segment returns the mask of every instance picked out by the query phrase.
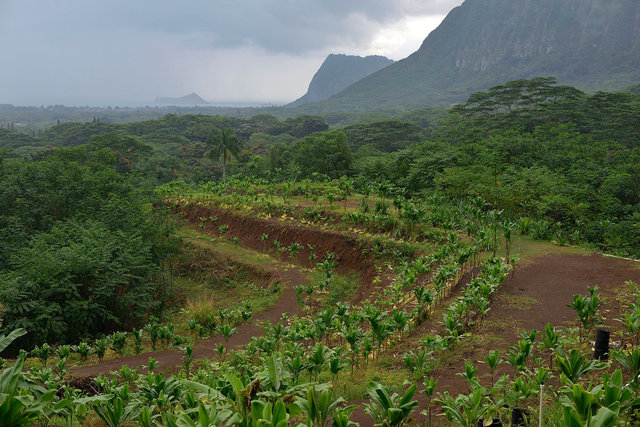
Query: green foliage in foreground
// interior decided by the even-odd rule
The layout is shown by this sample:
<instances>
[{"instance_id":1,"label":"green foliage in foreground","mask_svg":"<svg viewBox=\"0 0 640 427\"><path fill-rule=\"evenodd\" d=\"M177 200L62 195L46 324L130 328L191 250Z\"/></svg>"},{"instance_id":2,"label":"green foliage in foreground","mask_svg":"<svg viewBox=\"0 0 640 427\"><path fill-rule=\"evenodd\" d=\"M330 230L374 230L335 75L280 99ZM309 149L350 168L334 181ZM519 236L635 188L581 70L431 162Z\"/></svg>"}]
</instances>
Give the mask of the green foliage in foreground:
<instances>
[{"instance_id":1,"label":"green foliage in foreground","mask_svg":"<svg viewBox=\"0 0 640 427\"><path fill-rule=\"evenodd\" d=\"M367 363L392 343L397 333L401 336L408 325L417 326L423 317L419 310L405 315L405 322L399 325L391 303L411 291L399 286L390 294L380 295L375 302L353 307L344 303L337 304L337 309L330 307L311 318L293 318L288 324L264 325L265 336L254 337L245 351L234 352L228 363L215 363L192 374L186 358L191 355L191 343L185 347L185 372L170 377L156 372L157 363L150 358L148 373L143 375L124 366L114 377L100 377L95 380L103 393L89 397L61 382L66 372L64 357L55 364L55 370L44 365L21 374L24 355L4 373L15 382L38 380L44 386L32 391L28 407L18 406L17 413L25 414L25 420L15 420L13 425L26 425L35 421L42 423L85 421L96 416L107 424L117 426L129 421L149 426L153 420L161 425L209 425L212 421L242 426L285 425L294 420L301 426L327 426L333 418L333 426L349 426L352 406L345 406L343 399L336 397L330 385L316 382L330 373L334 382L344 371L344 347L334 345L342 329L352 329L355 324L370 325L366 333L350 338L352 364L357 357ZM372 399L370 408L373 419L385 425L405 425L418 402L413 399L417 385L409 385L401 396L382 384L373 383L369 385ZM476 283L500 283L509 267L496 260L490 260ZM360 355L360 341L364 349L372 336L377 350L370 349ZM12 395L5 401L12 405L23 404L20 399ZM111 348L116 348L116 339L124 335L116 332L110 339ZM48 357L52 348L45 344L35 353L46 351ZM14 332L7 340L19 334ZM456 244L443 252L449 252ZM59 356L67 353L59 350Z\"/></svg>"},{"instance_id":2,"label":"green foliage in foreground","mask_svg":"<svg viewBox=\"0 0 640 427\"><path fill-rule=\"evenodd\" d=\"M103 392L94 396L87 396L81 391L60 382L65 373L63 365L58 376L51 368L34 368L24 373L24 354L0 375L2 425L25 426L33 423L70 425L90 422L98 418L112 427L129 423L144 426L156 425L197 426L221 425L260 426L269 425L284 426L339 427L353 425L351 414L356 405L349 405L336 394L335 375L331 383L306 382L329 370L334 376L331 360L346 350L335 343L329 347L333 333L315 335L315 339L300 339L301 332L322 322L320 313L315 319L299 319L284 327L267 329L264 337L256 338L246 351L235 352L228 363L213 363L190 374L184 372L170 376L157 372L157 361L149 359L149 373L141 374L126 367L108 377L97 377L96 382ZM371 381L367 387L367 400L362 407L378 426L401 426L409 424L417 417L416 393L426 393L429 402L422 414L431 424L433 404L440 405L451 425L471 427L483 422L489 425L492 420L507 420L513 410L520 410L529 424L535 423L540 412L544 425L596 426L633 425L633 408L640 403L637 377L640 372L640 352L637 348L613 350L613 362L590 361L590 356L571 346L576 345L549 324L538 343L538 331L522 332L520 339L501 360L494 351L490 352L493 366L509 363L514 369L514 374L504 374L496 381L478 376L472 361L467 361L462 376L468 384L469 392L453 396L448 392L437 392L437 382L424 373L398 388ZM342 307L332 323L357 324L376 318L384 321L384 316L370 304L362 307ZM466 334L447 337L445 347L436 346L434 340L425 339L424 345L436 359L462 339L466 339ZM496 259L484 265L482 279L491 282L500 281L504 272ZM546 347L546 337L553 333L562 338L551 348ZM22 332L17 331L6 337L0 337L0 347L5 346ZM458 312L456 305L468 299L465 294L446 311L453 313ZM556 363L547 367L545 361L547 352L554 354ZM474 293L482 288L470 283L469 290ZM542 413L538 405L542 396ZM382 303L386 296L375 302Z\"/></svg>"}]
</instances>

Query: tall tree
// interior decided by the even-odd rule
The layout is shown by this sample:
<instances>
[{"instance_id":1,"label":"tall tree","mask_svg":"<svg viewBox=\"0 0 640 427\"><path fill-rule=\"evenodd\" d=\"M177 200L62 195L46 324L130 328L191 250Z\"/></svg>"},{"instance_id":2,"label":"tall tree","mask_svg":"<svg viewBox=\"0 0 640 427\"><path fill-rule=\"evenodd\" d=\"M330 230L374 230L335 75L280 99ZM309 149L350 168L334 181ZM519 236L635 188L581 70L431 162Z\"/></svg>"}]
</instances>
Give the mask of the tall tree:
<instances>
[{"instance_id":1,"label":"tall tree","mask_svg":"<svg viewBox=\"0 0 640 427\"><path fill-rule=\"evenodd\" d=\"M218 161L221 155L223 159L223 181L226 180L226 165L231 156L237 157L241 150L242 144L232 128L226 128L219 131L217 135L215 134L209 137L205 142L213 147L209 154L209 158L213 161Z\"/></svg>"}]
</instances>

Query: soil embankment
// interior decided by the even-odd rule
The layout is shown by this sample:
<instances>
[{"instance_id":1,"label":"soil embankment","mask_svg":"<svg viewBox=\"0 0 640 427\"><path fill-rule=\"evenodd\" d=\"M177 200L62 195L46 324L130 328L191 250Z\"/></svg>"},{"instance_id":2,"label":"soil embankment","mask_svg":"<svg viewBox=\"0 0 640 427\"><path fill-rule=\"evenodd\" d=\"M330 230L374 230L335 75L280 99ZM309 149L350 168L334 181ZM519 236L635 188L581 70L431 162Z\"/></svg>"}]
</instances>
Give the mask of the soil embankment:
<instances>
[{"instance_id":1,"label":"soil embankment","mask_svg":"<svg viewBox=\"0 0 640 427\"><path fill-rule=\"evenodd\" d=\"M240 245L276 256L278 251L273 243L277 241L281 247L288 248L297 243L301 246L294 258L296 263L308 268L314 268L317 262L322 261L327 252L333 253L338 264L336 271L341 274L357 274L361 284L352 301L357 302L367 299L377 287L373 282L377 274L375 258L363 252L364 246L356 237L348 233L316 228L269 219L263 219L250 216L243 216L229 210L190 205L176 208L189 222L194 227L218 236L224 235L220 230L220 226L227 226L224 237L230 239L237 238ZM283 258L289 258L289 250L282 254ZM316 259L310 260L311 251L315 254ZM269 236L263 241L262 235ZM312 250L306 245L312 245ZM215 221L209 219L214 217Z\"/></svg>"}]
</instances>

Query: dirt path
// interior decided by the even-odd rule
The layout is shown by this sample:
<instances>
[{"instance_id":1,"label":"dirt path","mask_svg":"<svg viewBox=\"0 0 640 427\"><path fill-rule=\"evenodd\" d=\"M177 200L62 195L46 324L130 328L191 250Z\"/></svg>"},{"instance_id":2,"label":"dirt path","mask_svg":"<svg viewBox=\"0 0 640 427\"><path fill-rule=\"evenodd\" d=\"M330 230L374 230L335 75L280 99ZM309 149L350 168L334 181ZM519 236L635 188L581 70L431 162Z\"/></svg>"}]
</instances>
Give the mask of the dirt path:
<instances>
[{"instance_id":1,"label":"dirt path","mask_svg":"<svg viewBox=\"0 0 640 427\"><path fill-rule=\"evenodd\" d=\"M239 249L265 253L270 242L261 242L260 235L265 232L271 235L270 240L278 239L284 245L289 245L295 242L314 242L316 248L335 253L339 262L338 271L343 273L358 272L360 286L351 299L351 303L357 303L369 297L374 290L388 284L388 278L382 277L380 283L373 285L372 280L376 272L373 259L361 252L355 239L336 233L302 227L286 227L275 221L245 218L229 213L215 212L218 218L217 224L230 225L225 238L237 237L241 243ZM248 323L238 327L238 333L231 336L227 344L219 334L194 344L194 360L218 357L217 346L224 342L227 351L249 343L252 337L262 335L263 332L259 325L267 321L273 324L280 320L283 313L296 314L298 310L295 287L302 284L308 283L309 279L303 272L290 264L270 259L259 266L283 286L282 292L278 300L272 307L258 315ZM71 370L70 375L76 377L92 377L119 370L122 366L126 365L132 368L146 365L150 356L157 360L160 368L171 371L182 366L182 352L178 349L168 349L132 356L128 356L107 360L97 365L77 367ZM212 216L214 211L198 209L187 216L187 227L197 233L205 231L219 235L219 229L211 223L200 230L199 218ZM303 249L295 261L305 266L314 266ZM232 253L224 253L225 256L234 257ZM238 263L244 262L236 256Z\"/></svg>"},{"instance_id":2,"label":"dirt path","mask_svg":"<svg viewBox=\"0 0 640 427\"><path fill-rule=\"evenodd\" d=\"M519 339L521 329L529 330L533 329L542 330L549 321L556 326L577 325L577 319L574 311L564 305L571 302L574 294L587 294L587 286L598 285L602 296L606 297L606 305L602 311L605 327L613 327L616 323L613 319L619 316L621 307L617 297L624 282L630 280L640 283L640 263L602 256L597 254L587 255L556 254L537 257L525 266L520 267L502 284L483 325L473 332L473 336L461 342L447 358L445 364L431 374L439 380L436 392L448 391L453 395L469 392L466 381L455 373L464 372L465 361L471 360L478 369L482 384L489 385L489 369L481 362L491 349L497 349L501 355ZM373 425L373 420L361 411L356 418L363 425ZM421 406L413 414L419 414L421 410L426 409L426 398L419 392L416 396ZM438 332L437 318L435 322L425 322L427 331L431 333ZM440 416L433 420L447 425L447 418ZM502 372L512 372L508 367L502 366ZM424 420L418 416L419 422Z\"/></svg>"},{"instance_id":3,"label":"dirt path","mask_svg":"<svg viewBox=\"0 0 640 427\"><path fill-rule=\"evenodd\" d=\"M279 267L271 271L274 276L283 287L278 301L269 308L252 319L246 324L238 326L238 333L231 336L228 343L225 343L221 335L217 334L207 339L195 343L193 354L195 360L218 357L216 347L223 342L228 350L250 343L251 337L263 335L263 331L258 325L267 321L273 324L280 320L283 313L294 314L298 313L298 307L295 290L295 286L305 283L307 279L306 275L294 268L278 263ZM134 356L128 356L107 360L100 364L93 366L83 366L72 370L70 374L75 377L93 377L121 369L125 365L131 368L140 367L147 364L150 356L158 361L160 369L166 369L170 371L174 368L182 366L182 352L177 349L164 350L146 353Z\"/></svg>"},{"instance_id":4,"label":"dirt path","mask_svg":"<svg viewBox=\"0 0 640 427\"><path fill-rule=\"evenodd\" d=\"M604 319L604 327L617 328L615 318L620 316L620 303L616 298L625 281L630 280L640 283L640 264L594 254L589 256L579 255L563 255L543 256L536 259L532 263L517 269L502 285L484 325L476 333L484 339L473 340L473 345L462 345L447 365L434 374L440 379L439 391L449 390L452 394L466 391L467 385L456 373L464 370L464 360L483 361L490 349L497 349L502 354L519 339L521 329L542 331L547 323L551 323L555 326L577 326L576 312L565 305L573 300L573 294L588 294L587 286L599 286L601 295L605 298L606 304L601 313ZM480 375L488 374L486 367L482 364L476 363Z\"/></svg>"}]
</instances>

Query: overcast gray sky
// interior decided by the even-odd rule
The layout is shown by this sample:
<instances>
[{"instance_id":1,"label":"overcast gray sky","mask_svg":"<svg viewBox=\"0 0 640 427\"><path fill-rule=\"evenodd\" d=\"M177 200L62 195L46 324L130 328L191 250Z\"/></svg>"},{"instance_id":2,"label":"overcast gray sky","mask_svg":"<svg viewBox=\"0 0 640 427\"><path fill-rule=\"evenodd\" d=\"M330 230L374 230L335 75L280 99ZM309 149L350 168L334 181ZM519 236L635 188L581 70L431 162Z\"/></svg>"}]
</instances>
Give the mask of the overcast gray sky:
<instances>
[{"instance_id":1,"label":"overcast gray sky","mask_svg":"<svg viewBox=\"0 0 640 427\"><path fill-rule=\"evenodd\" d=\"M193 92L212 102L232 102L287 103L304 94L313 75L329 52L361 55L378 54L399 60L417 50L424 39L461 0L99 0L0 0L0 102L21 105L150 105L156 96L180 96Z\"/></svg>"}]
</instances>

